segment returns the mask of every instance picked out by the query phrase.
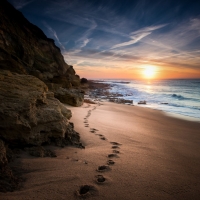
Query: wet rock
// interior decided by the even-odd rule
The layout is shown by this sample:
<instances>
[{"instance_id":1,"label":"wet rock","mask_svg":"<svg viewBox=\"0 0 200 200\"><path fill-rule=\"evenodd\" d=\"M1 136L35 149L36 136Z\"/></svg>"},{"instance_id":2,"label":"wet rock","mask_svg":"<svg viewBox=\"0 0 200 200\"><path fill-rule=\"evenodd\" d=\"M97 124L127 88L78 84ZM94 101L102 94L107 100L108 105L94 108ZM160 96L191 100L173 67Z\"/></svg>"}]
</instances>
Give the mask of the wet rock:
<instances>
[{"instance_id":1,"label":"wet rock","mask_svg":"<svg viewBox=\"0 0 200 200\"><path fill-rule=\"evenodd\" d=\"M145 101L139 101L138 104L144 104L148 103L144 100Z\"/></svg>"},{"instance_id":2,"label":"wet rock","mask_svg":"<svg viewBox=\"0 0 200 200\"><path fill-rule=\"evenodd\" d=\"M109 98L109 101L112 102L123 104L133 104L133 100L128 100L121 98Z\"/></svg>"}]
</instances>

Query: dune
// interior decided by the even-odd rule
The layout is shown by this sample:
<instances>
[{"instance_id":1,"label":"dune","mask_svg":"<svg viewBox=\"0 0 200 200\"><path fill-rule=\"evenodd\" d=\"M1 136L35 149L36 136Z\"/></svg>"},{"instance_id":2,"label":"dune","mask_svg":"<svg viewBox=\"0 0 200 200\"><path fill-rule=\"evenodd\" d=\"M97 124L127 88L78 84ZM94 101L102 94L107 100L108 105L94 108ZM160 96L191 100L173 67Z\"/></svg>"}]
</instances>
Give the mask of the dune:
<instances>
[{"instance_id":1,"label":"dune","mask_svg":"<svg viewBox=\"0 0 200 200\"><path fill-rule=\"evenodd\" d=\"M102 200L156 199L199 199L200 193L200 130L200 123L176 118L165 115L163 112L143 107L118 104L107 102L101 102L101 104L90 104L86 103L81 107L75 107L67 106L72 112L72 117L70 121L75 124L75 130L80 133L81 141L85 146L85 150L73 147L57 148L59 147L49 147L55 150L57 158L38 158L30 157L26 152L22 152L20 156L12 164L22 175L24 181L20 190L6 193L1 193L1 199L12 200L26 200L33 199L42 200L49 199L54 200L63 199L68 200L85 198Z\"/></svg>"}]
</instances>

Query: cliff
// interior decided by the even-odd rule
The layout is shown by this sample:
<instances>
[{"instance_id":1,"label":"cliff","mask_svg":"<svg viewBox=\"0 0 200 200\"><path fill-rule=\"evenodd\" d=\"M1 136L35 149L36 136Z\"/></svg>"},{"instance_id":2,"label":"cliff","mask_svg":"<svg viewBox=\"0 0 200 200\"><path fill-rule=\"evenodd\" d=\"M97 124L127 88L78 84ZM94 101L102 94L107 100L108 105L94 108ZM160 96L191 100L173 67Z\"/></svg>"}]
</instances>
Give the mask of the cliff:
<instances>
[{"instance_id":1,"label":"cliff","mask_svg":"<svg viewBox=\"0 0 200 200\"><path fill-rule=\"evenodd\" d=\"M83 104L83 92L79 89L80 79L73 68L73 66L66 64L59 48L55 45L53 40L46 37L44 33L36 26L30 23L24 16L5 0L1 0L0 5L0 181L0 191L11 191L17 187L17 178L13 175L11 170L8 165L9 161L8 154L13 148L32 148L30 151L32 155L47 156L56 156L51 152L46 150L40 145L47 144L52 144L63 147L70 144L83 148L80 142L80 136L74 129L73 124L69 122L71 115L71 111L66 108L61 102L75 106L79 106ZM35 147L38 152L34 152Z\"/></svg>"},{"instance_id":2,"label":"cliff","mask_svg":"<svg viewBox=\"0 0 200 200\"><path fill-rule=\"evenodd\" d=\"M5 0L0 1L0 68L21 74L27 74L35 76L47 84L52 91L56 92L60 87L65 89L76 88L80 85L80 77L76 75L75 71L72 66L66 64L62 55L59 48L54 44L54 40L47 38L43 31L36 26L32 24L18 11L10 4ZM83 95L78 91L74 91L74 95L72 95L73 100L66 101L66 97L64 103L68 103L74 106L80 106L83 101ZM78 103L76 103L76 98L78 98ZM68 92L65 93L69 96ZM60 95L57 95L59 99Z\"/></svg>"}]
</instances>

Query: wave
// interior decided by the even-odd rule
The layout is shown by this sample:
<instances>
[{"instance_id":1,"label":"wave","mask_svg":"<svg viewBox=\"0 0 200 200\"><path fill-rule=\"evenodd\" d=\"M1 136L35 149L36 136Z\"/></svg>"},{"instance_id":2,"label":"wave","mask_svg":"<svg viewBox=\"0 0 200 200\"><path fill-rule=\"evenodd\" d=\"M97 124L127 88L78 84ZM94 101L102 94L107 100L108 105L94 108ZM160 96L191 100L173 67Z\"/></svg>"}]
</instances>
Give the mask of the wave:
<instances>
[{"instance_id":1,"label":"wave","mask_svg":"<svg viewBox=\"0 0 200 200\"><path fill-rule=\"evenodd\" d=\"M189 100L195 102L200 102L200 99L194 98L190 98L182 96L182 95L173 94L170 96L179 100Z\"/></svg>"},{"instance_id":2,"label":"wave","mask_svg":"<svg viewBox=\"0 0 200 200\"><path fill-rule=\"evenodd\" d=\"M172 94L172 97L177 98L180 100L186 99L188 99L180 95L174 94Z\"/></svg>"}]
</instances>

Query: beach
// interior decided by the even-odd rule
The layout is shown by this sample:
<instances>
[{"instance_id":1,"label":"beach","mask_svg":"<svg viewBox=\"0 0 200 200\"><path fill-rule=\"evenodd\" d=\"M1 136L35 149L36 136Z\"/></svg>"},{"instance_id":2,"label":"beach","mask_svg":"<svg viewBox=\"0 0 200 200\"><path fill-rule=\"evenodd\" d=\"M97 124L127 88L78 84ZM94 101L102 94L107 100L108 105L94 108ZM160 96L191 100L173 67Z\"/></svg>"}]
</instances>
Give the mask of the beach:
<instances>
[{"instance_id":1,"label":"beach","mask_svg":"<svg viewBox=\"0 0 200 200\"><path fill-rule=\"evenodd\" d=\"M24 200L35 199L39 200L78 199L84 198L89 199L107 200L136 199L199 199L200 193L200 130L200 123L171 117L166 115L161 111L135 106L105 102L100 102L97 104L91 104L85 103L80 107L67 106L72 112L72 117L70 122L74 123L76 131L80 133L82 143L86 149L71 147L62 148L58 147L49 147L56 152L57 158L37 158L29 156L26 152L21 152L20 156L11 164L21 176L24 181L20 190L0 194L1 200ZM80 187L86 185L81 190Z\"/></svg>"}]
</instances>

